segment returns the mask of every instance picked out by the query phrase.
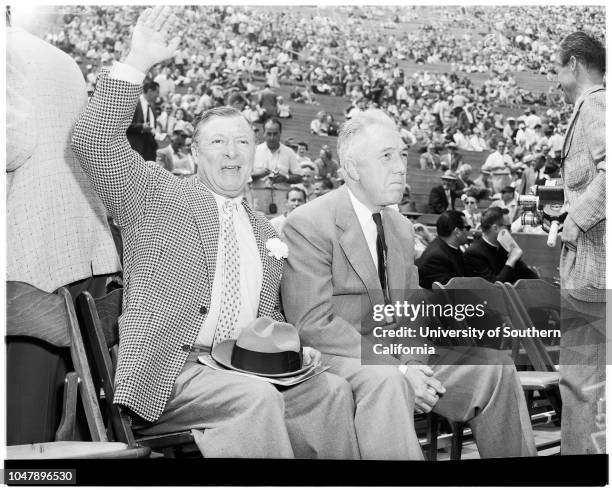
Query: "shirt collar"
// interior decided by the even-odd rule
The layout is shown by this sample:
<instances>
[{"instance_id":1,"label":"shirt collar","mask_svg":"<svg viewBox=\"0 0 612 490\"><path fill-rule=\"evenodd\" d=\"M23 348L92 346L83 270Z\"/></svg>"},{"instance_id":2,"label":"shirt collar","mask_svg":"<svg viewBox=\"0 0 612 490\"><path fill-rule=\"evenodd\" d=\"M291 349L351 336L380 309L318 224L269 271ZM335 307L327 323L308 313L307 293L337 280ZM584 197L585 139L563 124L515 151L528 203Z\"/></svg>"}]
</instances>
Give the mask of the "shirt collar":
<instances>
[{"instance_id":1,"label":"shirt collar","mask_svg":"<svg viewBox=\"0 0 612 490\"><path fill-rule=\"evenodd\" d=\"M577 108L588 95L598 90L604 89L606 88L602 85L593 85L595 86L591 87L584 92L576 101L573 108Z\"/></svg>"},{"instance_id":2,"label":"shirt collar","mask_svg":"<svg viewBox=\"0 0 612 490\"><path fill-rule=\"evenodd\" d=\"M362 229L366 229L372 224L373 226L372 213L365 204L358 200L347 186L347 189L351 203L359 221Z\"/></svg>"},{"instance_id":3,"label":"shirt collar","mask_svg":"<svg viewBox=\"0 0 612 490\"><path fill-rule=\"evenodd\" d=\"M492 243L483 235L482 238L484 242L485 242L492 247L496 248L497 250L499 247L499 245L496 245Z\"/></svg>"}]
</instances>

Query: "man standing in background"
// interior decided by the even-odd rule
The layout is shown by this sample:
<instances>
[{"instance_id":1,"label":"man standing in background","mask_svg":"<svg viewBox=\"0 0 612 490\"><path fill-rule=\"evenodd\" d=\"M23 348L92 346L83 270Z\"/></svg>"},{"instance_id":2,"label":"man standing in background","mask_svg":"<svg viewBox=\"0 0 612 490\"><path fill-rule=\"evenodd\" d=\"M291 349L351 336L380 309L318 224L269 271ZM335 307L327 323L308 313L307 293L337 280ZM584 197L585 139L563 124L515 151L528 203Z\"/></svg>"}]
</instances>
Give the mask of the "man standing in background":
<instances>
[{"instance_id":1,"label":"man standing in background","mask_svg":"<svg viewBox=\"0 0 612 490\"><path fill-rule=\"evenodd\" d=\"M605 255L606 232L605 179L606 150L605 141L605 49L599 41L582 32L576 32L569 35L561 42L556 62L558 81L565 95L566 102L575 106L565 136L562 152L562 173L565 197L568 213L561 236L563 243L560 264L560 276L563 302L561 324L562 330L560 360L560 387L563 404L563 411L561 432L562 454L584 454L598 452L591 436L598 431L596 423L598 401L605 400L605 308L606 304L605 277L606 260Z\"/></svg>"},{"instance_id":2,"label":"man standing in background","mask_svg":"<svg viewBox=\"0 0 612 490\"><path fill-rule=\"evenodd\" d=\"M86 85L82 73L71 57L41 39L55 22L53 7L40 7L28 17L17 8L12 17L7 9L7 158L6 162L7 200L7 445L52 441L60 419L61 391L69 363L69 338L65 322L53 322L53 311L63 311L63 299L52 292L66 285L74 296L86 288L95 296L104 295L107 275L120 270L119 260L108 224L106 210L69 146L75 121L87 101Z\"/></svg>"}]
</instances>

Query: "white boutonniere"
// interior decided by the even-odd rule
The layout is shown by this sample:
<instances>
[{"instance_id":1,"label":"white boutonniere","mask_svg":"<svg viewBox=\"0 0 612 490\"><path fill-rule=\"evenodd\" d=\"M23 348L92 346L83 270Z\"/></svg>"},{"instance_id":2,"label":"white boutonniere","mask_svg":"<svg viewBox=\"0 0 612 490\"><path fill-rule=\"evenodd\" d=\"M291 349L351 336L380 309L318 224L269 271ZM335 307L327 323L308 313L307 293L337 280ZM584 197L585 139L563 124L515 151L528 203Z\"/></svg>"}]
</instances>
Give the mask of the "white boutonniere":
<instances>
[{"instance_id":1,"label":"white boutonniere","mask_svg":"<svg viewBox=\"0 0 612 490\"><path fill-rule=\"evenodd\" d=\"M277 259L286 259L288 256L288 245L278 238L275 237L267 240L265 246L268 251L268 255Z\"/></svg>"}]
</instances>

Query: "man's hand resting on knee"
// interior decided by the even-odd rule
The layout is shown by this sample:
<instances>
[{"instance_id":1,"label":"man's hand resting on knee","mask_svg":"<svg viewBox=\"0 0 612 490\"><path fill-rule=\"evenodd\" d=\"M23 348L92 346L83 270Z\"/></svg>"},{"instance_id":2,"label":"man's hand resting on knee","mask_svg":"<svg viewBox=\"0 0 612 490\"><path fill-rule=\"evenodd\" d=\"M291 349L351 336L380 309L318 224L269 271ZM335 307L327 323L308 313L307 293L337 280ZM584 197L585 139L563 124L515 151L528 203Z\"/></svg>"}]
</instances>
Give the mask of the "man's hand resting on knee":
<instances>
[{"instance_id":1,"label":"man's hand resting on knee","mask_svg":"<svg viewBox=\"0 0 612 490\"><path fill-rule=\"evenodd\" d=\"M415 396L415 411L418 413L429 413L437 403L440 395L447 391L438 380L433 375L433 371L429 366L420 364L413 365L406 365L405 375L413 389Z\"/></svg>"}]
</instances>

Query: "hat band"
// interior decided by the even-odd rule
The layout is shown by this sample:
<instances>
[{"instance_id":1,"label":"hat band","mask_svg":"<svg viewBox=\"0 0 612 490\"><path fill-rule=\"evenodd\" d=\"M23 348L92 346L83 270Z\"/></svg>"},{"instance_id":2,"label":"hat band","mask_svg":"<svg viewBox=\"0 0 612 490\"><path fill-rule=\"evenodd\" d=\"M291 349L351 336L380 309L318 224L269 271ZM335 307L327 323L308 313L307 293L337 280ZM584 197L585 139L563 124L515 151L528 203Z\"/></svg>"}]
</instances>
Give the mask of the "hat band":
<instances>
[{"instance_id":1,"label":"hat band","mask_svg":"<svg viewBox=\"0 0 612 490\"><path fill-rule=\"evenodd\" d=\"M300 347L299 352L292 351L288 351L273 353L265 353L253 351L239 347L238 345L234 345L232 352L231 361L232 366L247 371L264 374L279 374L296 371L302 368L302 351Z\"/></svg>"}]
</instances>

